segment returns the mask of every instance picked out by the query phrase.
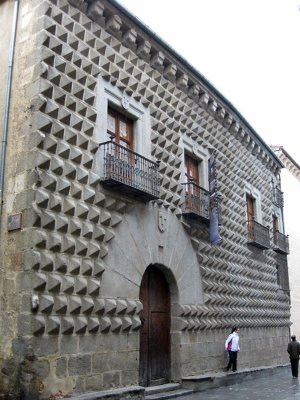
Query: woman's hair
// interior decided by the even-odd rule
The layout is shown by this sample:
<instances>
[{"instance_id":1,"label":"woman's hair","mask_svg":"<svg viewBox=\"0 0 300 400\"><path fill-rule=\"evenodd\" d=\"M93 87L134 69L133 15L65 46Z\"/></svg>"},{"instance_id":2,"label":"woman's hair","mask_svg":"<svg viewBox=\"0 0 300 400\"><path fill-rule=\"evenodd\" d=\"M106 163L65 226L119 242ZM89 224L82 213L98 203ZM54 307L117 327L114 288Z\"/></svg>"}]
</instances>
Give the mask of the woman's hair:
<instances>
[{"instance_id":1,"label":"woman's hair","mask_svg":"<svg viewBox=\"0 0 300 400\"><path fill-rule=\"evenodd\" d=\"M231 334L232 333L237 331L237 327L236 327L232 328Z\"/></svg>"}]
</instances>

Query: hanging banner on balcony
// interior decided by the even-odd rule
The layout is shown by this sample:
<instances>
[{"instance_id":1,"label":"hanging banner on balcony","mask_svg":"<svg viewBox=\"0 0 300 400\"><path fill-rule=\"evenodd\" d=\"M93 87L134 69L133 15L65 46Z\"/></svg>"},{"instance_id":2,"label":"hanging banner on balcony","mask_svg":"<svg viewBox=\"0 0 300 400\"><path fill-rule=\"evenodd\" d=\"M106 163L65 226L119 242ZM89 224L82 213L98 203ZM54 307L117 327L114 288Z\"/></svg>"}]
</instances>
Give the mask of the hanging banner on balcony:
<instances>
[{"instance_id":1,"label":"hanging banner on balcony","mask_svg":"<svg viewBox=\"0 0 300 400\"><path fill-rule=\"evenodd\" d=\"M208 159L209 179L210 205L210 241L212 245L220 244L222 240L220 236L219 230L220 222L220 205L221 197L218 191L218 185L216 167L215 153Z\"/></svg>"}]
</instances>

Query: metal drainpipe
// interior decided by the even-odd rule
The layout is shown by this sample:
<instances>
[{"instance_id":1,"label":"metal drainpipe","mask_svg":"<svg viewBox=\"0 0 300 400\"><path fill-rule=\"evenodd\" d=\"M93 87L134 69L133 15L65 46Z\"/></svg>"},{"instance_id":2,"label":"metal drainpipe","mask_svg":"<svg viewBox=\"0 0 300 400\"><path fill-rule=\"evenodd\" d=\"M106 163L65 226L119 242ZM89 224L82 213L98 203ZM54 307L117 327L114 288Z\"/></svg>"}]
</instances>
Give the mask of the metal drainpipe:
<instances>
[{"instance_id":1,"label":"metal drainpipe","mask_svg":"<svg viewBox=\"0 0 300 400\"><path fill-rule=\"evenodd\" d=\"M15 0L12 27L11 41L10 46L8 64L8 74L6 88L5 100L4 117L3 121L2 142L2 146L0 162L0 218L2 214L4 178L5 168L6 150L7 144L8 128L10 105L11 91L12 81L12 77L14 57L15 44L16 38L17 24L19 5L19 0Z\"/></svg>"}]
</instances>

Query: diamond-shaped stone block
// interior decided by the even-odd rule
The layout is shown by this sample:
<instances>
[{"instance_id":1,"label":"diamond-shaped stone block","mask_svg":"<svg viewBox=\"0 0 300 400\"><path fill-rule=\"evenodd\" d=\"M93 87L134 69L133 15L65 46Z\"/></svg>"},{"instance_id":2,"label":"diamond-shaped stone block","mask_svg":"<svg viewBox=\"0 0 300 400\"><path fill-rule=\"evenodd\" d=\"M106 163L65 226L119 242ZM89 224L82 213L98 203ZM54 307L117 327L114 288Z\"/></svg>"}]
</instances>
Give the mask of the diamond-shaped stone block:
<instances>
[{"instance_id":1,"label":"diamond-shaped stone block","mask_svg":"<svg viewBox=\"0 0 300 400\"><path fill-rule=\"evenodd\" d=\"M74 331L74 319L71 317L67 317L63 316L61 322L61 333L66 335L70 334L71 335Z\"/></svg>"},{"instance_id":2,"label":"diamond-shaped stone block","mask_svg":"<svg viewBox=\"0 0 300 400\"><path fill-rule=\"evenodd\" d=\"M65 314L67 311L67 307L68 305L67 296L62 294L55 297L54 306L54 311L58 314Z\"/></svg>"},{"instance_id":3,"label":"diamond-shaped stone block","mask_svg":"<svg viewBox=\"0 0 300 400\"><path fill-rule=\"evenodd\" d=\"M88 288L87 290L89 295L94 296L98 296L100 291L100 281L97 279L89 279L88 282Z\"/></svg>"},{"instance_id":4,"label":"diamond-shaped stone block","mask_svg":"<svg viewBox=\"0 0 300 400\"><path fill-rule=\"evenodd\" d=\"M87 318L82 316L80 316L75 318L75 332L78 334L84 334L86 332L88 323Z\"/></svg>"},{"instance_id":5,"label":"diamond-shaped stone block","mask_svg":"<svg viewBox=\"0 0 300 400\"><path fill-rule=\"evenodd\" d=\"M39 316L35 316L33 320L32 326L33 328L33 334L36 335L40 335L44 333L45 331L46 324L46 320L45 317Z\"/></svg>"},{"instance_id":6,"label":"diamond-shaped stone block","mask_svg":"<svg viewBox=\"0 0 300 400\"><path fill-rule=\"evenodd\" d=\"M114 314L116 311L117 307L117 303L115 299L106 299L105 302L105 310L107 314Z\"/></svg>"},{"instance_id":7,"label":"diamond-shaped stone block","mask_svg":"<svg viewBox=\"0 0 300 400\"><path fill-rule=\"evenodd\" d=\"M72 314L79 314L81 310L81 308L82 302L80 297L75 295L71 295L69 299L69 312Z\"/></svg>"},{"instance_id":8,"label":"diamond-shaped stone block","mask_svg":"<svg viewBox=\"0 0 300 400\"><path fill-rule=\"evenodd\" d=\"M100 320L100 331L104 333L109 332L111 325L111 321L109 317L101 317Z\"/></svg>"},{"instance_id":9,"label":"diamond-shaped stone block","mask_svg":"<svg viewBox=\"0 0 300 400\"><path fill-rule=\"evenodd\" d=\"M39 307L39 311L45 313L51 313L53 309L54 304L54 300L52 296L48 295L42 295L40 296Z\"/></svg>"}]
</instances>

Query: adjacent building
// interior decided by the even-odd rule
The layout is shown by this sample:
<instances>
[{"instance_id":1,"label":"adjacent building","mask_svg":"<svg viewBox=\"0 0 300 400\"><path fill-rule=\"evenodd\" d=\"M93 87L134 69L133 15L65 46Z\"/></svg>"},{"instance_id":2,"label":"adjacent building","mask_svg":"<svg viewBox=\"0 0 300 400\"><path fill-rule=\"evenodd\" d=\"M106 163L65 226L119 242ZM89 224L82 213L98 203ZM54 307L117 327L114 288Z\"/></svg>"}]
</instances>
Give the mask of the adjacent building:
<instances>
[{"instance_id":1,"label":"adjacent building","mask_svg":"<svg viewBox=\"0 0 300 400\"><path fill-rule=\"evenodd\" d=\"M241 329L241 350L238 369L276 366L287 362L286 345L289 337L290 305L287 271L288 240L284 228L280 174L283 164L232 104L196 70L150 30L114 0L23 0L0 2L0 26L8 38L1 45L1 65L8 65L0 79L2 135L1 189L0 340L0 398L42 399L116 388L137 388L141 397L145 387L170 382L180 382L184 377L222 371L228 361L223 342L234 325Z\"/></svg>"}]
</instances>

